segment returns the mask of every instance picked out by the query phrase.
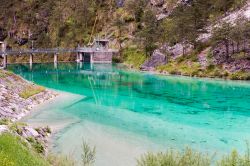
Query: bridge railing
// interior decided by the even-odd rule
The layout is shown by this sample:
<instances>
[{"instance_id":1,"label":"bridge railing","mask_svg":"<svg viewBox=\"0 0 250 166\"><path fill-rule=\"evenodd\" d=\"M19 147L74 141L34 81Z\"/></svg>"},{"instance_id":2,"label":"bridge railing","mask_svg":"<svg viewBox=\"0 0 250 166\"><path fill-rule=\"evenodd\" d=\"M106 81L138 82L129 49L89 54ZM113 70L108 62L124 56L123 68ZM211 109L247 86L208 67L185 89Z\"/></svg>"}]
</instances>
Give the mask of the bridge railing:
<instances>
[{"instance_id":1,"label":"bridge railing","mask_svg":"<svg viewBox=\"0 0 250 166\"><path fill-rule=\"evenodd\" d=\"M64 53L71 53L88 52L116 52L119 50L109 49L96 48L84 47L80 47L78 48L73 48L75 49L69 48L59 48L41 49L32 49L14 50L7 50L4 52L0 51L0 55L12 55L29 54L36 54L43 53L47 54Z\"/></svg>"}]
</instances>

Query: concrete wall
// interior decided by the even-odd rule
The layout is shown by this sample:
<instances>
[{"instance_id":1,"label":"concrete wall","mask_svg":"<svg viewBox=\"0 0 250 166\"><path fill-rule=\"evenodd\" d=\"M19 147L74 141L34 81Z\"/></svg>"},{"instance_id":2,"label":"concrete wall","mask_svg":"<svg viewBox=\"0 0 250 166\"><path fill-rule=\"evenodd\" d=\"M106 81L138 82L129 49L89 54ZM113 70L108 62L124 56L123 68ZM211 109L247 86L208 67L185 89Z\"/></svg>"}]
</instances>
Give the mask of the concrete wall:
<instances>
[{"instance_id":1,"label":"concrete wall","mask_svg":"<svg viewBox=\"0 0 250 166\"><path fill-rule=\"evenodd\" d=\"M97 52L93 53L91 61L93 63L112 63L112 59L113 53L109 52Z\"/></svg>"},{"instance_id":2,"label":"concrete wall","mask_svg":"<svg viewBox=\"0 0 250 166\"><path fill-rule=\"evenodd\" d=\"M5 51L6 47L4 42L0 42L0 51L3 51L1 52Z\"/></svg>"}]
</instances>

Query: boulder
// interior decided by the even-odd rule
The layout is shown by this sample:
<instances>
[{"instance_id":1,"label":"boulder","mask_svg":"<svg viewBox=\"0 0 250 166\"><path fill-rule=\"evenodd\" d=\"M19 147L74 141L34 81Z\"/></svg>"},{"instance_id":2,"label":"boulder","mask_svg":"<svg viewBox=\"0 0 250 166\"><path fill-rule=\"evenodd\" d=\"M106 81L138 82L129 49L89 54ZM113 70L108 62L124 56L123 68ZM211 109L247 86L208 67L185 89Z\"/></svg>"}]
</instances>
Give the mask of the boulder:
<instances>
[{"instance_id":1,"label":"boulder","mask_svg":"<svg viewBox=\"0 0 250 166\"><path fill-rule=\"evenodd\" d=\"M164 4L164 0L152 0L150 1L151 5L156 6L163 6Z\"/></svg>"},{"instance_id":2,"label":"boulder","mask_svg":"<svg viewBox=\"0 0 250 166\"><path fill-rule=\"evenodd\" d=\"M167 45L163 47L164 51L165 49L167 53L168 52L169 55L174 59L179 57L183 55L183 50L184 46L182 44L178 43L177 44L173 46L169 46ZM192 50L193 52L193 46L191 45L186 45L185 48L185 54L189 54Z\"/></svg>"},{"instance_id":3,"label":"boulder","mask_svg":"<svg viewBox=\"0 0 250 166\"><path fill-rule=\"evenodd\" d=\"M0 134L6 132L10 131L9 130L7 125L0 125Z\"/></svg>"},{"instance_id":4,"label":"boulder","mask_svg":"<svg viewBox=\"0 0 250 166\"><path fill-rule=\"evenodd\" d=\"M160 52L160 50L156 49L158 50L155 50L150 58L141 66L141 70L146 71L152 71L156 69L154 68L161 65L165 65L167 63L167 59L166 55Z\"/></svg>"},{"instance_id":5,"label":"boulder","mask_svg":"<svg viewBox=\"0 0 250 166\"><path fill-rule=\"evenodd\" d=\"M39 135L39 133L34 129L30 127L24 127L22 131L22 135L25 137L38 137Z\"/></svg>"}]
</instances>

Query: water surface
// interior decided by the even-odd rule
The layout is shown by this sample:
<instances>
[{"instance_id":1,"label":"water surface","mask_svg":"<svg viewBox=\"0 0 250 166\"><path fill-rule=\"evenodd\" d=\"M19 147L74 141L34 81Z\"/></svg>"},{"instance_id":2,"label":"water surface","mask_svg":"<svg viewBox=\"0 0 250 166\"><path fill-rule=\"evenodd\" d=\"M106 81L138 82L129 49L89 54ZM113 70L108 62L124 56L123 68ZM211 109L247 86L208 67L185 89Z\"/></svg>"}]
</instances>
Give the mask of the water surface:
<instances>
[{"instance_id":1,"label":"water surface","mask_svg":"<svg viewBox=\"0 0 250 166\"><path fill-rule=\"evenodd\" d=\"M55 103L50 105L42 112L30 119L29 121L58 122L65 123L63 129L55 135L53 151L57 152L70 153L74 156L79 159L79 155L82 139L88 140L92 146L96 146L97 150L97 165L132 165L135 163L134 156L138 157L142 152L149 151L165 150L169 148L182 149L188 146L201 151L212 153L216 152L221 154L229 152L231 149L236 148L242 153L245 149L246 141L250 139L250 82L201 79L172 76L158 76L150 74L129 71L118 65L102 64L89 65L91 64L63 63L56 66L52 64L36 64L32 66L32 70L28 65L10 65L9 69L29 80L49 88L66 92L78 96L74 99L66 97Z\"/></svg>"}]
</instances>

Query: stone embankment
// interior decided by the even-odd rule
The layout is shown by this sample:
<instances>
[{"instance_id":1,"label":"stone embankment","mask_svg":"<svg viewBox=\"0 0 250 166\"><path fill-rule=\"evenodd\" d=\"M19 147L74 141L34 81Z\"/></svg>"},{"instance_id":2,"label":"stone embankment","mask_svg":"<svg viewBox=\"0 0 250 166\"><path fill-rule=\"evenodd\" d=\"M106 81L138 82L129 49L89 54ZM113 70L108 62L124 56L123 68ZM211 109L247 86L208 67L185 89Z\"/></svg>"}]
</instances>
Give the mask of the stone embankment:
<instances>
[{"instance_id":1,"label":"stone embankment","mask_svg":"<svg viewBox=\"0 0 250 166\"><path fill-rule=\"evenodd\" d=\"M51 91L27 81L20 77L12 73L0 69L0 134L4 132L10 132L16 135L20 135L23 139L28 141L31 145L35 143L41 145L42 149L44 149L43 154L46 150L48 137L51 131L48 127L42 127L34 129L35 128L30 127L25 124L18 122L21 118L30 113L34 107L40 104L57 96L55 92Z\"/></svg>"},{"instance_id":2,"label":"stone embankment","mask_svg":"<svg viewBox=\"0 0 250 166\"><path fill-rule=\"evenodd\" d=\"M16 121L20 119L29 113L33 107L39 104L56 96L54 92L44 89L25 80L18 76L8 72L1 70L0 73L0 119L7 118L13 121ZM23 97L25 92L26 93L27 93L25 97Z\"/></svg>"}]
</instances>

